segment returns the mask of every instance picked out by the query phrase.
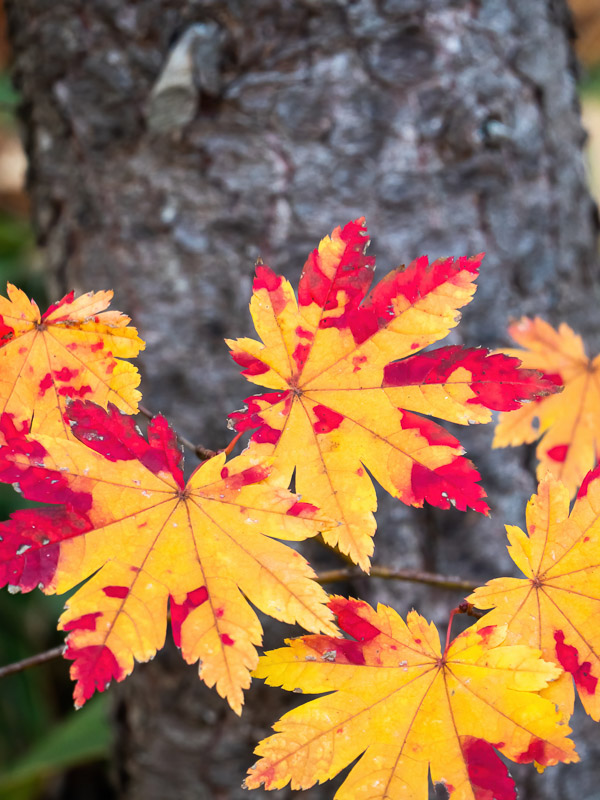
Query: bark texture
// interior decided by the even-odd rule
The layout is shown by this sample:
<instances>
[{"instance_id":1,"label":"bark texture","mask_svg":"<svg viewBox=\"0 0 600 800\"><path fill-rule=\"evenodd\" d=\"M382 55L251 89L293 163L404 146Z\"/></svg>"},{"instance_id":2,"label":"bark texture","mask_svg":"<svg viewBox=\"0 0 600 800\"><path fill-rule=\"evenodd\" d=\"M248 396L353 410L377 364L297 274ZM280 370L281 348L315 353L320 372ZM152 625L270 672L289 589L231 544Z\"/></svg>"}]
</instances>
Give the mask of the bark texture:
<instances>
[{"instance_id":1,"label":"bark texture","mask_svg":"<svg viewBox=\"0 0 600 800\"><path fill-rule=\"evenodd\" d=\"M56 295L69 289L116 288L115 306L131 315L148 345L141 361L146 406L164 413L183 435L215 448L229 441L223 417L253 392L228 359L222 339L250 333L247 307L256 256L296 281L308 251L336 225L366 214L381 272L426 252L431 256L487 252L478 292L449 341L495 346L505 343L509 317L535 313L555 324L564 319L583 334L591 352L600 350L597 283L596 210L586 189L567 12L563 0L275 0L94 0L6 0L15 53L15 76L23 96L22 118L31 166L29 180L37 233ZM252 746L274 719L283 700L275 690L254 687L241 722L169 650L143 667L118 690L119 772L123 796L131 800L171 797L237 800ZM525 501L534 489L529 450L490 451L492 429L459 431L491 497L492 519L456 512L414 511L386 497L381 502L374 563L458 573L481 582L510 570L502 524L523 522ZM589 722L576 720L582 765L538 775L531 767L518 773L521 798L591 798L597 787L600 743ZM393 603L404 614L412 605L441 623L461 597L450 592L362 579L349 590L368 599ZM295 795L312 799L333 797L333 783ZM266 643L274 645L289 628L270 626ZM269 796L290 797L288 789Z\"/></svg>"}]
</instances>

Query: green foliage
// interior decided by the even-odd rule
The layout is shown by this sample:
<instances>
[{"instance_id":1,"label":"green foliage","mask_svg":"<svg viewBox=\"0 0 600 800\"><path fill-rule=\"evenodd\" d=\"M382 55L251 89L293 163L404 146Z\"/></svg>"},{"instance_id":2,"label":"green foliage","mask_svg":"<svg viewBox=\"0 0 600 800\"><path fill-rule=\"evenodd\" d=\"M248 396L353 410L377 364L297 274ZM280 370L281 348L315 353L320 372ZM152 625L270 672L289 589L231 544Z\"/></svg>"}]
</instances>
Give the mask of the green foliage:
<instances>
[{"instance_id":1,"label":"green foliage","mask_svg":"<svg viewBox=\"0 0 600 800\"><path fill-rule=\"evenodd\" d=\"M45 735L39 737L26 755L12 763L11 767L0 775L0 797L16 800L27 800L36 796L46 778L79 764L107 757L111 740L110 729L107 718L105 697L97 697L80 712L73 711L62 720L48 729Z\"/></svg>"}]
</instances>

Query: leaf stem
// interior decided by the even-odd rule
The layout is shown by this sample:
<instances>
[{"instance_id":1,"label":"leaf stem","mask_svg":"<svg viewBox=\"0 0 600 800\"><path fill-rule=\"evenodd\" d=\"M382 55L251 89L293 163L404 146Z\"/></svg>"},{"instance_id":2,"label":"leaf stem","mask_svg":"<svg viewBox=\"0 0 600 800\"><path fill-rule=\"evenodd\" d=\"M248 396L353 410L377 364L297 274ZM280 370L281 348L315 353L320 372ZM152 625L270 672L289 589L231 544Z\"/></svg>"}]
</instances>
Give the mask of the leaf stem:
<instances>
[{"instance_id":1,"label":"leaf stem","mask_svg":"<svg viewBox=\"0 0 600 800\"><path fill-rule=\"evenodd\" d=\"M12 674L20 672L34 666L48 662L63 655L65 648L63 644L52 649L7 665L0 667L0 679Z\"/></svg>"},{"instance_id":2,"label":"leaf stem","mask_svg":"<svg viewBox=\"0 0 600 800\"><path fill-rule=\"evenodd\" d=\"M478 619L484 616L485 612L479 610L465 600L450 612L444 652L446 655L450 644L452 623L455 615L460 614L466 614Z\"/></svg>"},{"instance_id":3,"label":"leaf stem","mask_svg":"<svg viewBox=\"0 0 600 800\"><path fill-rule=\"evenodd\" d=\"M451 590L456 590L472 592L479 584L454 576L449 576L415 570L403 570L373 565L370 572L370 576L391 580L398 580L425 584ZM360 577L369 577L368 575L357 567L349 567L330 570L318 573L317 580L320 584L338 582Z\"/></svg>"}]
</instances>

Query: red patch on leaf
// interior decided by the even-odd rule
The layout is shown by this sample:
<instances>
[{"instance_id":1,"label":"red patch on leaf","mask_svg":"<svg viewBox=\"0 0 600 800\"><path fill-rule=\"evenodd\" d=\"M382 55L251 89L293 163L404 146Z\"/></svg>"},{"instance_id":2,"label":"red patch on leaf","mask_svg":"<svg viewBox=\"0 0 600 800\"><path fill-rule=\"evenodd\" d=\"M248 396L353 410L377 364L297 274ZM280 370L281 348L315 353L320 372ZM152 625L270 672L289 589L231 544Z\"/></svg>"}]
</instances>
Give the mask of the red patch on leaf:
<instances>
[{"instance_id":1,"label":"red patch on leaf","mask_svg":"<svg viewBox=\"0 0 600 800\"><path fill-rule=\"evenodd\" d=\"M581 691L591 695L595 694L598 679L590 674L591 662L587 661L580 664L578 650L573 646L565 644L565 637L563 631L554 631L554 638L556 643L555 647L557 659L564 670L572 675L576 685Z\"/></svg>"},{"instance_id":2,"label":"red patch on leaf","mask_svg":"<svg viewBox=\"0 0 600 800\"><path fill-rule=\"evenodd\" d=\"M123 599L127 597L129 593L129 588L121 586L108 586L103 588L102 590L107 597Z\"/></svg>"},{"instance_id":3,"label":"red patch on leaf","mask_svg":"<svg viewBox=\"0 0 600 800\"><path fill-rule=\"evenodd\" d=\"M100 340L90 346L90 351L92 352L96 352L103 349L104 347L104 342Z\"/></svg>"},{"instance_id":4,"label":"red patch on leaf","mask_svg":"<svg viewBox=\"0 0 600 800\"><path fill-rule=\"evenodd\" d=\"M317 507L309 503L303 502L296 502L287 510L286 514L293 516L308 515L312 516L315 512L319 511Z\"/></svg>"},{"instance_id":5,"label":"red patch on leaf","mask_svg":"<svg viewBox=\"0 0 600 800\"><path fill-rule=\"evenodd\" d=\"M5 345L9 340L13 338L14 334L14 329L5 323L3 318L4 317L0 316L0 346Z\"/></svg>"},{"instance_id":6,"label":"red patch on leaf","mask_svg":"<svg viewBox=\"0 0 600 800\"><path fill-rule=\"evenodd\" d=\"M52 387L53 381L51 373L47 373L41 380L39 386L39 391L38 393L40 397L43 397L48 389Z\"/></svg>"},{"instance_id":7,"label":"red patch on leaf","mask_svg":"<svg viewBox=\"0 0 600 800\"><path fill-rule=\"evenodd\" d=\"M58 507L20 510L13 513L10 520L0 524L0 586L10 585L17 586L23 592L28 592L39 586L44 588L51 584L59 559L60 543L66 539L78 536L92 528L91 524L86 515L81 515L72 510Z\"/></svg>"},{"instance_id":8,"label":"red patch on leaf","mask_svg":"<svg viewBox=\"0 0 600 800\"><path fill-rule=\"evenodd\" d=\"M566 459L570 445L566 444L564 445L557 445L549 449L547 452L548 457L554 461L558 463L563 463Z\"/></svg>"},{"instance_id":9,"label":"red patch on leaf","mask_svg":"<svg viewBox=\"0 0 600 800\"><path fill-rule=\"evenodd\" d=\"M313 423L313 428L316 433L323 434L328 433L338 428L344 420L344 416L323 405L314 405L313 411L318 421Z\"/></svg>"},{"instance_id":10,"label":"red patch on leaf","mask_svg":"<svg viewBox=\"0 0 600 800\"><path fill-rule=\"evenodd\" d=\"M460 740L470 782L472 786L476 800L515 800L516 796L515 786L506 766L499 757L490 743L478 738L463 735Z\"/></svg>"},{"instance_id":11,"label":"red patch on leaf","mask_svg":"<svg viewBox=\"0 0 600 800\"><path fill-rule=\"evenodd\" d=\"M45 313L41 316L41 320L45 320L55 311L63 306L69 305L73 303L74 297L74 291L71 291L60 300L50 306ZM64 320L68 319L69 314L68 313L60 317L53 319L53 323Z\"/></svg>"},{"instance_id":12,"label":"red patch on leaf","mask_svg":"<svg viewBox=\"0 0 600 800\"><path fill-rule=\"evenodd\" d=\"M269 267L262 265L256 266L256 276L253 283L253 289L255 293L262 288L267 289L272 305L275 316L280 315L288 302L281 287L283 282L283 277L276 275Z\"/></svg>"},{"instance_id":13,"label":"red patch on leaf","mask_svg":"<svg viewBox=\"0 0 600 800\"><path fill-rule=\"evenodd\" d=\"M564 381L559 373L543 373L544 379L549 381L559 386L564 385Z\"/></svg>"},{"instance_id":14,"label":"red patch on leaf","mask_svg":"<svg viewBox=\"0 0 600 800\"><path fill-rule=\"evenodd\" d=\"M334 662L337 664L344 664L363 665L366 663L363 651L363 643L346 639L340 639L323 635L313 635L305 639L306 644L325 661Z\"/></svg>"},{"instance_id":15,"label":"red patch on leaf","mask_svg":"<svg viewBox=\"0 0 600 800\"><path fill-rule=\"evenodd\" d=\"M477 632L481 638L483 642L488 643L491 635L496 629L496 625L489 625L479 629Z\"/></svg>"},{"instance_id":16,"label":"red patch on leaf","mask_svg":"<svg viewBox=\"0 0 600 800\"><path fill-rule=\"evenodd\" d=\"M232 646L236 643L235 642L227 633L224 633L220 635L220 636L222 643L227 646Z\"/></svg>"},{"instance_id":17,"label":"red patch on leaf","mask_svg":"<svg viewBox=\"0 0 600 800\"><path fill-rule=\"evenodd\" d=\"M231 351L231 357L236 363L244 368L241 373L244 375L259 375L269 371L269 366L255 357L247 353L243 352Z\"/></svg>"},{"instance_id":18,"label":"red patch on leaf","mask_svg":"<svg viewBox=\"0 0 600 800\"><path fill-rule=\"evenodd\" d=\"M514 759L517 763L529 763L534 761L542 765L547 765L553 760L551 752L552 747L549 743L537 738L534 738L526 751Z\"/></svg>"},{"instance_id":19,"label":"red patch on leaf","mask_svg":"<svg viewBox=\"0 0 600 800\"><path fill-rule=\"evenodd\" d=\"M401 418L400 422L402 429L406 430L415 429L426 440L428 444L436 446L445 446L460 450L461 446L459 441L441 426L431 420L419 416L411 412L401 410Z\"/></svg>"},{"instance_id":20,"label":"red patch on leaf","mask_svg":"<svg viewBox=\"0 0 600 800\"><path fill-rule=\"evenodd\" d=\"M297 371L300 372L305 364L310 352L311 345L307 344L303 344L299 343L295 348L292 354L293 359L296 365Z\"/></svg>"},{"instance_id":21,"label":"red patch on leaf","mask_svg":"<svg viewBox=\"0 0 600 800\"><path fill-rule=\"evenodd\" d=\"M453 345L410 357L385 366L382 386L436 385L449 382L454 372L460 369L470 373L470 378L463 380L476 395L466 402L494 410L507 411L516 409L524 402L555 392L557 387L555 383L545 380L537 371L521 369L519 360L502 354L491 354L483 348L469 348Z\"/></svg>"},{"instance_id":22,"label":"red patch on leaf","mask_svg":"<svg viewBox=\"0 0 600 800\"><path fill-rule=\"evenodd\" d=\"M484 514L489 513L489 507L483 499L486 495L484 490L477 482L481 477L469 460L462 457L458 457L451 462L432 470L415 462L412 467L411 474L411 482L414 499L414 505L421 507L424 501L443 509L448 509L453 504L458 510L465 511L469 508Z\"/></svg>"},{"instance_id":23,"label":"red patch on leaf","mask_svg":"<svg viewBox=\"0 0 600 800\"><path fill-rule=\"evenodd\" d=\"M361 616L359 612L362 610L369 610L369 607L364 603L360 601L351 599L347 600L343 598L334 598L327 604L333 613L337 616L339 627L355 639L361 642L365 642L370 641L382 632Z\"/></svg>"},{"instance_id":24,"label":"red patch on leaf","mask_svg":"<svg viewBox=\"0 0 600 800\"><path fill-rule=\"evenodd\" d=\"M183 623L191 611L200 606L208 600L208 592L205 586L203 586L187 594L186 598L183 603L177 604L171 595L170 599L171 625L174 643L177 647L181 647L181 628Z\"/></svg>"},{"instance_id":25,"label":"red patch on leaf","mask_svg":"<svg viewBox=\"0 0 600 800\"><path fill-rule=\"evenodd\" d=\"M269 474L270 468L263 465L256 465L233 475L222 476L226 488L230 490L236 491L247 485L257 483L265 479ZM198 468L201 469L203 465Z\"/></svg>"},{"instance_id":26,"label":"red patch on leaf","mask_svg":"<svg viewBox=\"0 0 600 800\"><path fill-rule=\"evenodd\" d=\"M77 649L68 644L63 657L74 661L70 671L71 678L77 682L74 692L75 705L80 708L97 690L101 692L105 690L113 679L120 681L127 676L118 663L113 653L108 647L101 645L94 645Z\"/></svg>"},{"instance_id":27,"label":"red patch on leaf","mask_svg":"<svg viewBox=\"0 0 600 800\"><path fill-rule=\"evenodd\" d=\"M367 361L367 357L364 355L358 355L353 357L352 361L353 365L353 373L357 372L361 369L361 365Z\"/></svg>"},{"instance_id":28,"label":"red patch on leaf","mask_svg":"<svg viewBox=\"0 0 600 800\"><path fill-rule=\"evenodd\" d=\"M314 338L314 334L309 330L305 329L298 325L295 330L295 334L300 338L304 338L311 342L312 342Z\"/></svg>"},{"instance_id":29,"label":"red patch on leaf","mask_svg":"<svg viewBox=\"0 0 600 800\"><path fill-rule=\"evenodd\" d=\"M54 377L62 382L66 382L71 380L79 374L79 369L74 369L72 370L67 367L63 367L60 371L54 371Z\"/></svg>"},{"instance_id":30,"label":"red patch on leaf","mask_svg":"<svg viewBox=\"0 0 600 800\"><path fill-rule=\"evenodd\" d=\"M292 354L298 372L300 373L309 355L314 335L311 331L305 329L298 325L294 331L298 338L306 340L304 343L298 343L295 348Z\"/></svg>"},{"instance_id":31,"label":"red patch on leaf","mask_svg":"<svg viewBox=\"0 0 600 800\"><path fill-rule=\"evenodd\" d=\"M586 497L590 483L600 477L600 465L593 470L587 473L583 480L583 481L577 495L577 498Z\"/></svg>"},{"instance_id":32,"label":"red patch on leaf","mask_svg":"<svg viewBox=\"0 0 600 800\"><path fill-rule=\"evenodd\" d=\"M96 622L97 618L102 616L102 612L94 612L82 616L65 623L62 627L63 631L83 630L92 631L96 630Z\"/></svg>"},{"instance_id":33,"label":"red patch on leaf","mask_svg":"<svg viewBox=\"0 0 600 800\"><path fill-rule=\"evenodd\" d=\"M252 396L244 400L247 405L246 410L231 413L229 417L239 433L258 428L252 436L252 441L259 443L267 443L276 444L281 436L281 431L273 428L266 424L261 417L262 407L258 400L272 406L284 402L283 413L287 414L291 400L291 395L289 391L284 391Z\"/></svg>"},{"instance_id":34,"label":"red patch on leaf","mask_svg":"<svg viewBox=\"0 0 600 800\"><path fill-rule=\"evenodd\" d=\"M92 388L88 385L81 386L79 389L77 389L69 385L60 387L57 391L58 395L68 397L74 397L83 398L87 394L92 392Z\"/></svg>"}]
</instances>

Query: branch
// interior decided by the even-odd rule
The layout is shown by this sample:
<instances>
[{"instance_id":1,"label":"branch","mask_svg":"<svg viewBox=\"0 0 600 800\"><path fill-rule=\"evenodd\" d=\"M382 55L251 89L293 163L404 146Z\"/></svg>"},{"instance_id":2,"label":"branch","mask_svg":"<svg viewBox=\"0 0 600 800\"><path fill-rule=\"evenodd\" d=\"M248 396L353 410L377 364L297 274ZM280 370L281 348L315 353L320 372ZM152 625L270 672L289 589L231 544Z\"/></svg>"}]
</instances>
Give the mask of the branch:
<instances>
[{"instance_id":1,"label":"branch","mask_svg":"<svg viewBox=\"0 0 600 800\"><path fill-rule=\"evenodd\" d=\"M415 570L396 570L382 566L372 566L370 576L385 579L406 581L425 584L451 590L456 590L472 592L479 584L454 576L448 576ZM316 579L320 584L344 581L360 577L370 577L356 566L325 571L318 574Z\"/></svg>"},{"instance_id":2,"label":"branch","mask_svg":"<svg viewBox=\"0 0 600 800\"><path fill-rule=\"evenodd\" d=\"M18 673L32 667L55 659L63 655L64 651L64 644L47 651L30 657L17 662L0 667L0 679L12 674Z\"/></svg>"},{"instance_id":3,"label":"branch","mask_svg":"<svg viewBox=\"0 0 600 800\"><path fill-rule=\"evenodd\" d=\"M352 566L350 567L330 570L319 573L316 578L317 582L321 584L339 582L361 577L371 577L420 583L447 589L472 592L479 585L458 577L442 575L414 570L396 570L381 566L372 566L370 576L358 568ZM47 651L11 664L0 667L0 679L62 656L64 651L64 644ZM462 613L469 613L474 616L481 615L471 607L468 612L459 607ZM453 613L458 613L458 608Z\"/></svg>"}]
</instances>

